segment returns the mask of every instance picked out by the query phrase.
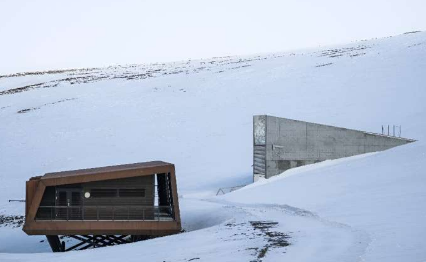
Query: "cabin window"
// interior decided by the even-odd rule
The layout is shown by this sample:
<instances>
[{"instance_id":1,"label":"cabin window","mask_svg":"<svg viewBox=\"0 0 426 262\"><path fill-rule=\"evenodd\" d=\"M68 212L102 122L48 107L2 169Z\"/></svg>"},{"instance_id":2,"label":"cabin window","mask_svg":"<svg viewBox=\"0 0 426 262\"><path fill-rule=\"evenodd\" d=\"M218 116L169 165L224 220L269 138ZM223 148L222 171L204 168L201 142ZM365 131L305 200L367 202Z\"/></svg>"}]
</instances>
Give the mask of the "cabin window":
<instances>
[{"instance_id":1,"label":"cabin window","mask_svg":"<svg viewBox=\"0 0 426 262\"><path fill-rule=\"evenodd\" d=\"M145 197L145 189L119 189L119 197Z\"/></svg>"},{"instance_id":2,"label":"cabin window","mask_svg":"<svg viewBox=\"0 0 426 262\"><path fill-rule=\"evenodd\" d=\"M108 198L121 197L125 198L140 197L145 197L145 189L91 189L90 192L87 192L84 194L86 198Z\"/></svg>"},{"instance_id":3,"label":"cabin window","mask_svg":"<svg viewBox=\"0 0 426 262\"><path fill-rule=\"evenodd\" d=\"M90 193L90 197L97 198L107 198L116 197L117 195L117 189L91 189Z\"/></svg>"}]
</instances>

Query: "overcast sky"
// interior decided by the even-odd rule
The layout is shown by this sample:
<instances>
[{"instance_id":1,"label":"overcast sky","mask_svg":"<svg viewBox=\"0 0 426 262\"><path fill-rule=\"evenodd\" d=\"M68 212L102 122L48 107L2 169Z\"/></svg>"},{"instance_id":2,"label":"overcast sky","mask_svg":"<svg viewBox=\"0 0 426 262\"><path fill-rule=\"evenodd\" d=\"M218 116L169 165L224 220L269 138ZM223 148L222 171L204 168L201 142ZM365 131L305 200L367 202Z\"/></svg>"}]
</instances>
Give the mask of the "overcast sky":
<instances>
[{"instance_id":1,"label":"overcast sky","mask_svg":"<svg viewBox=\"0 0 426 262\"><path fill-rule=\"evenodd\" d=\"M426 0L293 0L264 0L260 1L238 0L178 0L100 1L20 0L0 0L0 74L22 71L80 67L104 66L115 64L158 62L211 57L215 56L249 54L280 51L344 43L356 40L393 35L415 30L426 30Z\"/></svg>"}]
</instances>

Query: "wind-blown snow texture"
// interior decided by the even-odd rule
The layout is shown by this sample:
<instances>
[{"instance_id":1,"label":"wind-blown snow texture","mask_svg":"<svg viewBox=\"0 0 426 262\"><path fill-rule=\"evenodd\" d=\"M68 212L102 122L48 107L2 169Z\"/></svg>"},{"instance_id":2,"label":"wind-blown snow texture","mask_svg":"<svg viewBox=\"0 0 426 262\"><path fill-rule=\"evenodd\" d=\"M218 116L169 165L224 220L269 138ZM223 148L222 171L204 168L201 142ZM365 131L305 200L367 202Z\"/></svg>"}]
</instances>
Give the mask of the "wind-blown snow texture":
<instances>
[{"instance_id":1,"label":"wind-blown snow texture","mask_svg":"<svg viewBox=\"0 0 426 262\"><path fill-rule=\"evenodd\" d=\"M43 74L20 74L0 77L0 215L23 215L23 203L8 203L7 199L23 199L25 194L24 181L30 177L54 171L163 159L176 164L184 227L191 232L122 246L61 254L7 254L50 251L46 242L39 243L44 237L28 237L18 228L0 227L0 261L88 261L101 257L114 262L124 253L127 261L139 261L142 256L150 261L426 261L426 245L423 237L426 233L426 105L426 32L381 39L363 41L333 48L246 57L230 57L162 64L140 65L93 69L54 71ZM383 152L325 162L288 171L267 181L262 181L221 197L212 197L218 188L251 182L252 146L252 116L256 114L267 114L380 133L382 124L402 124L402 135L420 141ZM262 257L261 253L271 242L267 235L260 233L249 221L273 221L279 223L272 230L288 235L291 245L286 247L270 247Z\"/></svg>"}]
</instances>

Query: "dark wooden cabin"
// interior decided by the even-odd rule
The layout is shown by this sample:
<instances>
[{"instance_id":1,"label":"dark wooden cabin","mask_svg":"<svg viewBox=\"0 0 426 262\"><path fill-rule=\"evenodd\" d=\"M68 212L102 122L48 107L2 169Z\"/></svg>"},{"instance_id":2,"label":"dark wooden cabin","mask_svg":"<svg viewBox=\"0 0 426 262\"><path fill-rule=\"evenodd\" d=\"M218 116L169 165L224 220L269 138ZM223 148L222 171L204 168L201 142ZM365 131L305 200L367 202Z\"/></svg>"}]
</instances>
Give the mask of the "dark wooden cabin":
<instances>
[{"instance_id":1,"label":"dark wooden cabin","mask_svg":"<svg viewBox=\"0 0 426 262\"><path fill-rule=\"evenodd\" d=\"M63 251L130 242L151 237L168 235L177 233L181 231L181 226L174 164L155 161L150 162L86 169L45 174L44 176L31 178L26 184L26 217L23 229L28 235L46 235L53 251ZM59 241L59 235L65 235L82 241L75 246L66 249L63 242Z\"/></svg>"}]
</instances>

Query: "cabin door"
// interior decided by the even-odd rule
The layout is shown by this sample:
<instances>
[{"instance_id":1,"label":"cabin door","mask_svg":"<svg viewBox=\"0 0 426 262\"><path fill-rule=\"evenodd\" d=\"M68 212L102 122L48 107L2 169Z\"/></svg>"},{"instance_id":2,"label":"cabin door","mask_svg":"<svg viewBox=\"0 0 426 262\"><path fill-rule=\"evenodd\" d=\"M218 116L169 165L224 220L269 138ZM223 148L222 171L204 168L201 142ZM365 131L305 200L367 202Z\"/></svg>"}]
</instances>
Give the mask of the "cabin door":
<instances>
[{"instance_id":1,"label":"cabin door","mask_svg":"<svg viewBox=\"0 0 426 262\"><path fill-rule=\"evenodd\" d=\"M56 219L67 220L82 220L82 206L81 189L63 188L61 189L57 189L56 196Z\"/></svg>"}]
</instances>

